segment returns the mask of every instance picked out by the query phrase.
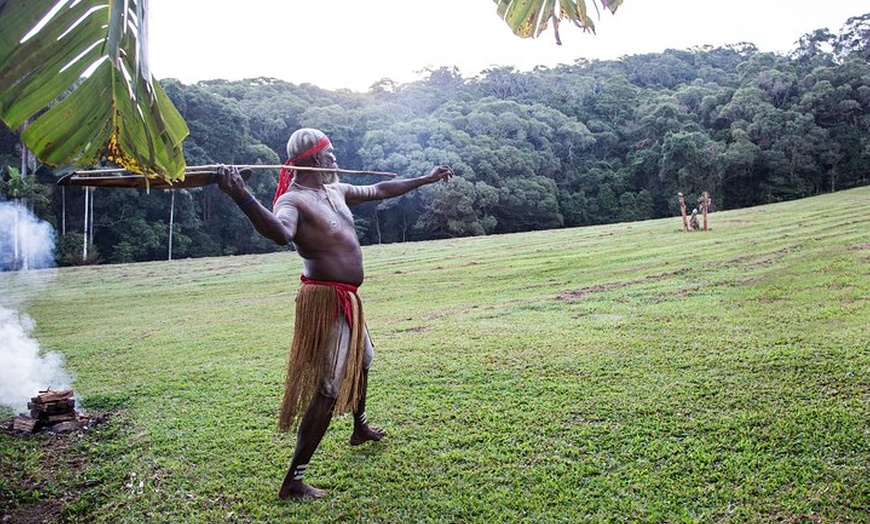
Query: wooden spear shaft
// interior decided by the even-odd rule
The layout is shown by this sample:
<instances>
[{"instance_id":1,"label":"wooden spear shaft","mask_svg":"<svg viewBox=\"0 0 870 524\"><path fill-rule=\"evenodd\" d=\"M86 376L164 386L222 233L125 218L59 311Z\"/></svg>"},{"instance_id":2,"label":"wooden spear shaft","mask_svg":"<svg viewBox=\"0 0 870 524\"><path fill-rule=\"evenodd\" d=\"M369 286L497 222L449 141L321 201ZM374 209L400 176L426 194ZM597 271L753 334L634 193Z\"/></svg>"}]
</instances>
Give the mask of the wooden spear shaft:
<instances>
[{"instance_id":1,"label":"wooden spear shaft","mask_svg":"<svg viewBox=\"0 0 870 524\"><path fill-rule=\"evenodd\" d=\"M291 167L298 170L321 172L333 172L349 174L372 175L377 176L396 177L398 173L366 170L355 170L336 168L326 168L302 166L270 165L239 165L235 167L242 169L281 169ZM212 171L218 169L221 165L204 165L200 166L188 166L186 171Z\"/></svg>"},{"instance_id":2,"label":"wooden spear shaft","mask_svg":"<svg viewBox=\"0 0 870 524\"><path fill-rule=\"evenodd\" d=\"M336 168L298 167L296 169L309 171L330 172L391 177L397 177L396 173L390 172L359 170L355 170ZM103 169L75 171L75 175L97 175L108 174L127 173L128 170L121 168L112 168L110 169ZM189 166L185 169L185 173L204 173L216 171L220 166L218 165L203 165L199 166ZM255 170L258 169L281 169L289 166L281 165L239 165L238 168Z\"/></svg>"}]
</instances>

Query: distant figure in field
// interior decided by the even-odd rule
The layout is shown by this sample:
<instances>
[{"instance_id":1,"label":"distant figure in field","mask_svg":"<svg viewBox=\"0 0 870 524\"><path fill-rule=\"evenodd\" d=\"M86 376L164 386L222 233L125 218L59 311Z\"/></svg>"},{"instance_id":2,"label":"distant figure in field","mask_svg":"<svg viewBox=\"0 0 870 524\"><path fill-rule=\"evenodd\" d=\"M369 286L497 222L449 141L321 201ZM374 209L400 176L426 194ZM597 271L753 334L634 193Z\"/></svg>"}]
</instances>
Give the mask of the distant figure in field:
<instances>
[{"instance_id":1,"label":"distant figure in field","mask_svg":"<svg viewBox=\"0 0 870 524\"><path fill-rule=\"evenodd\" d=\"M219 170L219 188L236 202L260 234L280 245L292 243L303 260L302 283L297 294L294 333L289 356L284 395L278 425L284 432L298 425L297 441L291 463L279 491L279 498L323 497L324 491L303 483L303 476L316 449L326 432L333 414L353 413L354 426L349 442L353 446L385 437L384 430L368 424L365 408L369 368L373 358L373 348L365 322L361 299L357 291L364 279L362 253L350 207L370 201L396 197L427 184L447 180L455 174L449 166L436 166L426 175L414 178L394 179L364 186L341 183L334 171L323 172L309 171L305 167L338 168L332 144L324 132L305 127L294 132L287 142L288 168L282 171L271 211L260 203L248 190L237 168L223 165Z\"/></svg>"},{"instance_id":2,"label":"distant figure in field","mask_svg":"<svg viewBox=\"0 0 870 524\"><path fill-rule=\"evenodd\" d=\"M694 208L692 211L690 219L690 224L691 230L699 230L700 228L698 218L698 209Z\"/></svg>"}]
</instances>

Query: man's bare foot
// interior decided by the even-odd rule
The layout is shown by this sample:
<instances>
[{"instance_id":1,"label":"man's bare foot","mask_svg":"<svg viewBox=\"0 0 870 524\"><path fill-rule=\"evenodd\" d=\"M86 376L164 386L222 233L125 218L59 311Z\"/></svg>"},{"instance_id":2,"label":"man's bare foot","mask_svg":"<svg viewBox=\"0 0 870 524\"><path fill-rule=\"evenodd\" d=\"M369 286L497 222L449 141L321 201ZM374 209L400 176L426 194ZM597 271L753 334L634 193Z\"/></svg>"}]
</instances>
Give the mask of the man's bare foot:
<instances>
[{"instance_id":1,"label":"man's bare foot","mask_svg":"<svg viewBox=\"0 0 870 524\"><path fill-rule=\"evenodd\" d=\"M368 441L379 441L386 435L386 431L377 427L366 425L355 427L353 432L349 440L350 445L354 446L362 444Z\"/></svg>"},{"instance_id":2,"label":"man's bare foot","mask_svg":"<svg viewBox=\"0 0 870 524\"><path fill-rule=\"evenodd\" d=\"M282 484L278 496L280 500L293 499L299 499L308 498L317 499L321 498L326 494L325 490L318 489L308 485L300 481L291 480L289 482L285 480Z\"/></svg>"}]
</instances>

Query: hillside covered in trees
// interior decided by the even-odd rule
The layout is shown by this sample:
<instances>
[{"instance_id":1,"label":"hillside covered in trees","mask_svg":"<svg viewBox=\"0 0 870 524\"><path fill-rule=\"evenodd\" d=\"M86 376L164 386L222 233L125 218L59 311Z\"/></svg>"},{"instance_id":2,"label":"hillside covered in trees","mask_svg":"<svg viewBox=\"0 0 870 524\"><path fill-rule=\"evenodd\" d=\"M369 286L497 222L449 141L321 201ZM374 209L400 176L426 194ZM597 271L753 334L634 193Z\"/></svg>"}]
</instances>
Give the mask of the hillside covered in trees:
<instances>
[{"instance_id":1,"label":"hillside covered in trees","mask_svg":"<svg viewBox=\"0 0 870 524\"><path fill-rule=\"evenodd\" d=\"M172 79L160 81L192 131L184 145L187 164L281 164L285 158L284 144L291 131L304 126L321 128L332 138L341 168L393 171L410 176L422 175L435 164L451 164L458 176L449 183L430 186L397 199L355 208L358 234L364 244L503 233L619 222L679 215L677 192L683 192L691 205L705 190L712 195L714 209L735 209L867 185L870 175L870 16L852 17L836 35L822 29L803 36L789 56L760 52L751 43L630 56L614 61L586 61L524 73L508 67L490 69L473 78L464 78L451 67L430 71L424 80L403 85L384 79L365 93L333 91L266 78L232 82L217 80L186 85ZM257 236L235 205L213 185L199 189L147 192L129 189L96 189L87 214L94 221L88 262L129 262L167 258L171 215L173 258L264 252L278 249ZM22 161L18 138L4 127L0 132L0 195L25 200L38 216L56 226L59 264L81 264L85 214L84 189L56 187L57 178L68 171ZM270 203L278 173L258 170L249 183L261 201ZM375 179L347 177L352 183L373 183Z\"/></svg>"}]
</instances>

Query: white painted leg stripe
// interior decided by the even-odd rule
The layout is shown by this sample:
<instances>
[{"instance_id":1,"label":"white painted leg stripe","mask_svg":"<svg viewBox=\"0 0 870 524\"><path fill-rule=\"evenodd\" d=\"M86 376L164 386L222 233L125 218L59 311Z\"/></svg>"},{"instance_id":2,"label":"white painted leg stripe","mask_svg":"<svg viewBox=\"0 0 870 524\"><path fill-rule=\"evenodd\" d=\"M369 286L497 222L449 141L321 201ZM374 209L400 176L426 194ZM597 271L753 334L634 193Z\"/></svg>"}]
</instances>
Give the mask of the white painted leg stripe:
<instances>
[{"instance_id":1,"label":"white painted leg stripe","mask_svg":"<svg viewBox=\"0 0 870 524\"><path fill-rule=\"evenodd\" d=\"M301 481L308 466L308 464L305 464L301 465L297 465L295 473L292 480L296 481Z\"/></svg>"}]
</instances>

